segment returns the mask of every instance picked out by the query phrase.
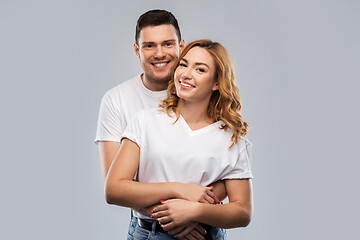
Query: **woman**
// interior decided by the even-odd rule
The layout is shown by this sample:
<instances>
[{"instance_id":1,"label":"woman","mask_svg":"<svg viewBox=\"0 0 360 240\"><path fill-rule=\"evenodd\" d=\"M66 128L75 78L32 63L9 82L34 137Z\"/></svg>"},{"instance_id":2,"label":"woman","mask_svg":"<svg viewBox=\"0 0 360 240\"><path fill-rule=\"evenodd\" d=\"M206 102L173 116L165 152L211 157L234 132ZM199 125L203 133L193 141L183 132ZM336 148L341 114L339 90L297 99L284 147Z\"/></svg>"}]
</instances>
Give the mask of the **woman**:
<instances>
[{"instance_id":1,"label":"woman","mask_svg":"<svg viewBox=\"0 0 360 240\"><path fill-rule=\"evenodd\" d=\"M252 178L250 167L251 144L245 137L247 133L248 125L242 118L240 114L241 107L239 93L235 83L233 67L226 49L218 43L207 40L201 40L190 43L182 52L174 75L174 79L170 81L168 89L168 98L162 102L159 109L141 111L128 126L124 133L120 149L111 166L106 182L106 196L108 203L133 208L142 208L162 202L153 209L153 234L158 222L165 231L171 232L179 226L194 221L217 227L211 230L213 239L223 239L217 228L230 228L246 226L250 223L252 207L250 178ZM207 185L218 180L224 180L229 200L228 204L212 204L216 198ZM173 239L171 235L160 231L150 239ZM138 226L138 233L147 239L152 233ZM137 218L149 221L149 218L139 213L135 212Z\"/></svg>"}]
</instances>

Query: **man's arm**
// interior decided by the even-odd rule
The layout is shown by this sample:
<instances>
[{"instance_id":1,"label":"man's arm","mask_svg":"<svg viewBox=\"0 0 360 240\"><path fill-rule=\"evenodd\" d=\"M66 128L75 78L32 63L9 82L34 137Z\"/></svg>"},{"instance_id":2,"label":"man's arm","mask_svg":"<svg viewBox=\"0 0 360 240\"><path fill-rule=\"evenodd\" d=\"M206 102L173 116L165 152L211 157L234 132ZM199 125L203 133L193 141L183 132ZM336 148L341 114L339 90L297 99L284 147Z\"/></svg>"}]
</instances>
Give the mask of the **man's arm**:
<instances>
[{"instance_id":1,"label":"man's arm","mask_svg":"<svg viewBox=\"0 0 360 240\"><path fill-rule=\"evenodd\" d=\"M223 201L227 196L225 185L224 181L220 180L218 180L218 181L211 184L213 187L212 191L219 200L219 201Z\"/></svg>"},{"instance_id":2,"label":"man's arm","mask_svg":"<svg viewBox=\"0 0 360 240\"><path fill-rule=\"evenodd\" d=\"M100 157L102 173L104 181L106 177L112 162L116 155L120 147L120 143L119 142L107 141L98 141L97 143Z\"/></svg>"},{"instance_id":3,"label":"man's arm","mask_svg":"<svg viewBox=\"0 0 360 240\"><path fill-rule=\"evenodd\" d=\"M103 178L105 180L112 162L116 155L120 147L120 143L119 142L107 141L99 141L97 142L100 158L101 166ZM156 207L158 205L156 204L157 205L152 205L146 208L141 208L133 209L140 213L147 216L151 216L152 214L152 209Z\"/></svg>"}]
</instances>

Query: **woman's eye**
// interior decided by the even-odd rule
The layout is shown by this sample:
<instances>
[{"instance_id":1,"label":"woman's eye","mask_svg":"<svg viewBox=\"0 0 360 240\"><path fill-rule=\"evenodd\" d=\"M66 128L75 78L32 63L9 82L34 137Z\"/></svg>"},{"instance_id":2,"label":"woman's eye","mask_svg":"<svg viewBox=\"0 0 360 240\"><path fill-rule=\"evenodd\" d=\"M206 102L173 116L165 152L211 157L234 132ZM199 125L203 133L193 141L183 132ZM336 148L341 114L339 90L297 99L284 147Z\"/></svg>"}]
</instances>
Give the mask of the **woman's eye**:
<instances>
[{"instance_id":1,"label":"woman's eye","mask_svg":"<svg viewBox=\"0 0 360 240\"><path fill-rule=\"evenodd\" d=\"M202 73L205 72L205 69L201 68L198 68L197 70Z\"/></svg>"},{"instance_id":2,"label":"woman's eye","mask_svg":"<svg viewBox=\"0 0 360 240\"><path fill-rule=\"evenodd\" d=\"M182 63L180 63L179 66L184 67L186 67L186 64Z\"/></svg>"}]
</instances>

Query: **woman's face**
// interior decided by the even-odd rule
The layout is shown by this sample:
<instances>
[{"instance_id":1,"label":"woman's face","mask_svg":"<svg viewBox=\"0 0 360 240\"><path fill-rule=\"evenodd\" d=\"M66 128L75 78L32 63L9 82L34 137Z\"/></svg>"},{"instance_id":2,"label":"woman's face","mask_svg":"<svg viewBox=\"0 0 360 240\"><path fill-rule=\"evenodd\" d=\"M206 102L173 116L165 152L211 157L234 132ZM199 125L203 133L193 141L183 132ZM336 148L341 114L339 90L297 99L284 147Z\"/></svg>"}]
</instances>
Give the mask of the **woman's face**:
<instances>
[{"instance_id":1,"label":"woman's face","mask_svg":"<svg viewBox=\"0 0 360 240\"><path fill-rule=\"evenodd\" d=\"M212 57L208 51L203 48L196 46L189 50L185 56L181 59L179 65L175 71L175 75L174 79L176 88L176 92L179 98L189 102L209 101L213 91L219 89L215 80L215 73L216 69L214 61Z\"/></svg>"}]
</instances>

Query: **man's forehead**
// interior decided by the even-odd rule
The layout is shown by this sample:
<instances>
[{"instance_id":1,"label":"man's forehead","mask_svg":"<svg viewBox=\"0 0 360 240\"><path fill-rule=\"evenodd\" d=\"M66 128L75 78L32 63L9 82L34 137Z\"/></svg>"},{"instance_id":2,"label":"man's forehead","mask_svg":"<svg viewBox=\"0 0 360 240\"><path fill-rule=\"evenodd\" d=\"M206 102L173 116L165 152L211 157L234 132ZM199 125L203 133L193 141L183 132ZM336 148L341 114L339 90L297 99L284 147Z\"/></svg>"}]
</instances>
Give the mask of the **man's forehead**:
<instances>
[{"instance_id":1,"label":"man's forehead","mask_svg":"<svg viewBox=\"0 0 360 240\"><path fill-rule=\"evenodd\" d=\"M177 36L176 31L174 26L170 24L162 24L164 25L152 26L148 26L143 28L140 32L139 39L139 43L144 42L161 43L165 41L177 41L179 40Z\"/></svg>"}]
</instances>

